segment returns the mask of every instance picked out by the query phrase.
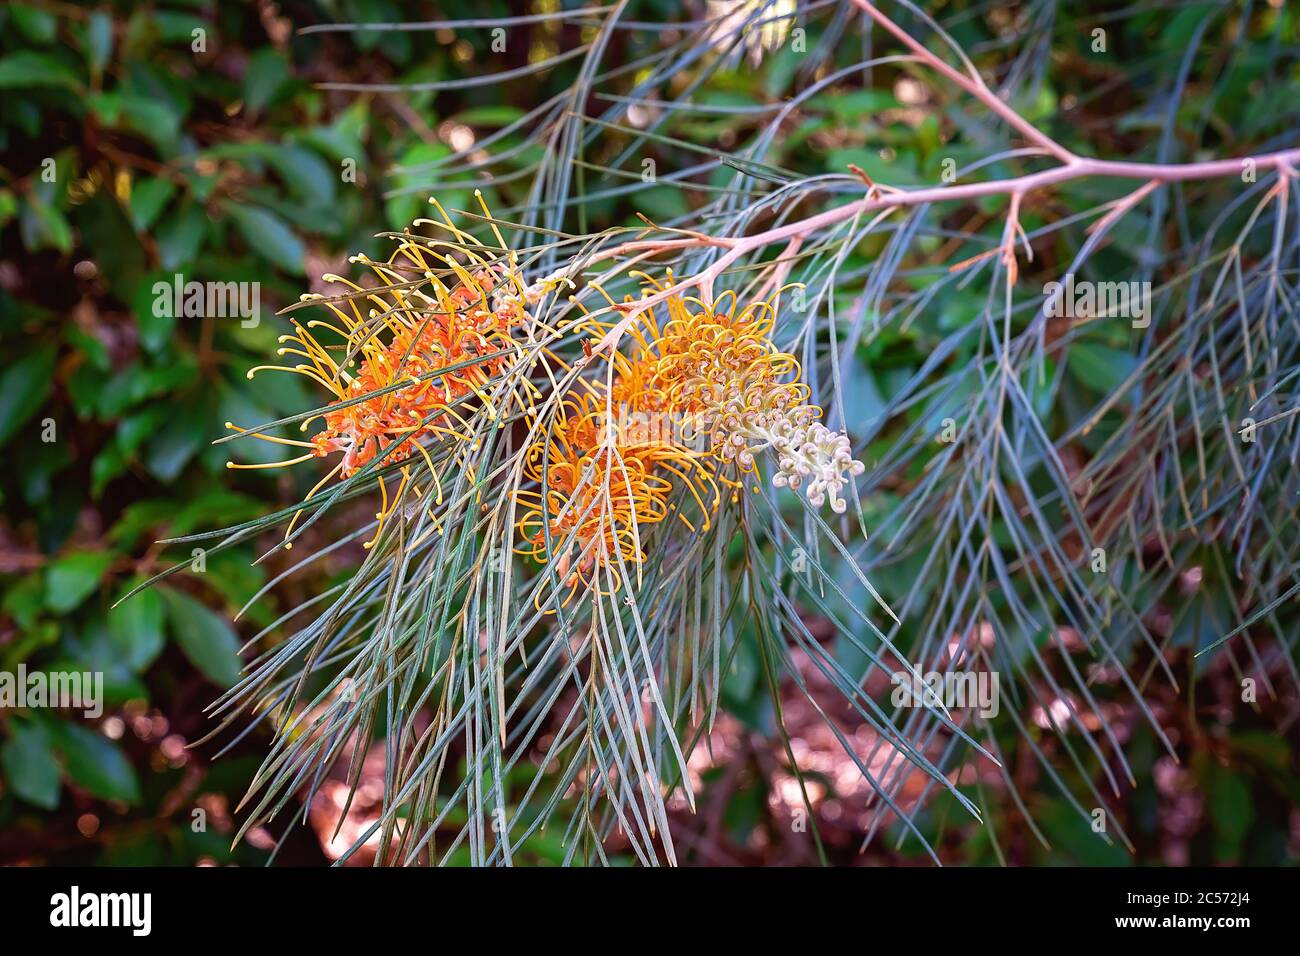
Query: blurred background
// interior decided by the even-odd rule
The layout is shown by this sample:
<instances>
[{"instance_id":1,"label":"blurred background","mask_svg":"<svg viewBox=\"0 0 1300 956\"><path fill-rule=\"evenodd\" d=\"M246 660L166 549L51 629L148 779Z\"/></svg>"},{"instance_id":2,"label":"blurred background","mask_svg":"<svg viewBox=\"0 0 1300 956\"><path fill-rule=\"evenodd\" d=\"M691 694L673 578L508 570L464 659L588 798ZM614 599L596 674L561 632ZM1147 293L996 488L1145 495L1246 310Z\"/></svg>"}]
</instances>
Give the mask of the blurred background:
<instances>
[{"instance_id":1,"label":"blurred background","mask_svg":"<svg viewBox=\"0 0 1300 956\"><path fill-rule=\"evenodd\" d=\"M74 711L0 709L0 864L261 864L280 835L257 830L231 850L236 806L268 743L264 729L190 748L210 725L204 709L237 676L239 644L348 571L347 549L278 585L235 624L234 613L285 566L284 553L255 566L259 541L219 554L109 613L109 606L136 583L187 555L156 541L235 523L299 499L316 476L301 471L228 473L221 423L268 421L318 404L297 375L244 379L247 368L268 360L286 323L273 314L361 251L377 254L386 244L371 237L422 216L433 173L417 168L475 144L574 82L581 59L514 81L426 92L320 90L318 83L434 83L521 68L582 43L584 26L557 20L516 27L503 53L487 29L297 33L311 24L435 20L467 15L463 5L366 0L218 3L8 3L0 13L0 330L8 357L0 370L0 669L95 670L105 674L105 713L89 721ZM1162 751L1131 704L1113 704L1137 778L1118 799L1133 851L1088 838L1061 787L1033 760L1017 764L1017 786L1040 832L1009 811L989 832L956 815L938 822L940 856L954 864L1292 863L1300 852L1300 784L1294 670L1285 654L1269 658L1277 695L1244 704L1231 658L1218 656L1182 695L1152 680L1147 703L1177 747L1178 762ZM723 694L730 713L691 761L703 791L698 814L677 816L679 853L688 864L810 864L817 857L790 817L802 803L754 661L742 658ZM1154 2L1142 14L1107 19L1108 4L1059 4L1051 31L1053 65L1030 116L1067 118L1066 144L1087 153L1125 157L1126 137L1149 135L1139 118L1119 126L1106 118L1145 101L1144 76L1173 68L1208 7ZM799 109L768 161L807 174L859 167L894 186L937 180L940 144L961 125L960 105L882 72L876 86L834 82ZM796 759L807 772L828 857L836 864L927 864L912 841L876 840L860 855L870 789L800 695L791 694L784 709ZM344 814L345 783L324 788L278 852L279 864L327 865L362 831L378 803L383 752L371 750L356 798ZM1248 70L1212 98L1193 80L1179 122L1208 124L1228 147L1270 117L1298 115L1300 74L1280 88L1253 88ZM260 322L157 315L154 284L179 274L187 279L260 283ZM777 42L716 73L704 98L717 105L775 102L798 66L798 55ZM960 24L963 46L995 65L1026 4L941 3L926 8ZM587 229L683 214L692 199L671 185L647 185L586 205ZM1212 27L1262 55L1296 38L1295 8L1266 2ZM878 340L862 355L866 403L923 361L923 331ZM672 134L725 150L747 141L753 118L723 111L674 119ZM626 18L668 23L706 15L707 5L634 0ZM498 211L525 202L528 178L503 179L484 190ZM474 3L474 17L558 9L558 0L513 3ZM523 861L546 865L563 857L557 835L531 838ZM1095 24L1109 23L1115 58L1086 57ZM526 165L540 147L513 135L491 145ZM668 169L699 161L666 144L655 158ZM811 667L805 678L830 709L839 697ZM1043 745L1069 784L1078 777L1044 731ZM339 509L312 531L326 541L349 517ZM1104 348L1077 374L1111 377ZM447 208L467 208L467 190L437 190ZM978 306L953 300L944 311L955 322ZM690 33L687 27L664 30L664 44Z\"/></svg>"}]
</instances>

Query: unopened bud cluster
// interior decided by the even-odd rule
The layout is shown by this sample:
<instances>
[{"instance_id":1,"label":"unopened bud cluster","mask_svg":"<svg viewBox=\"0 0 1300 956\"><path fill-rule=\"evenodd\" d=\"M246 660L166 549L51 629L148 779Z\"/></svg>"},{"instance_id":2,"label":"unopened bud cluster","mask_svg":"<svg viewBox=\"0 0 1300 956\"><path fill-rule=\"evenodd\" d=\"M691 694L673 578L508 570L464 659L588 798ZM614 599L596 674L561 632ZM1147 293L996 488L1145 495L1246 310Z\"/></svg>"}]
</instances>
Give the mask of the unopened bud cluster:
<instances>
[{"instance_id":1,"label":"unopened bud cluster","mask_svg":"<svg viewBox=\"0 0 1300 956\"><path fill-rule=\"evenodd\" d=\"M787 486L796 490L804 486L809 502L818 506L828 500L834 513L844 513L848 507L841 490L849 483L849 477L862 474L865 469L862 463L853 459L849 440L845 434L834 432L818 421L801 426L791 426L786 422L789 432L786 436L778 435L772 439L772 446L777 455L779 468L772 480L777 487Z\"/></svg>"}]
</instances>

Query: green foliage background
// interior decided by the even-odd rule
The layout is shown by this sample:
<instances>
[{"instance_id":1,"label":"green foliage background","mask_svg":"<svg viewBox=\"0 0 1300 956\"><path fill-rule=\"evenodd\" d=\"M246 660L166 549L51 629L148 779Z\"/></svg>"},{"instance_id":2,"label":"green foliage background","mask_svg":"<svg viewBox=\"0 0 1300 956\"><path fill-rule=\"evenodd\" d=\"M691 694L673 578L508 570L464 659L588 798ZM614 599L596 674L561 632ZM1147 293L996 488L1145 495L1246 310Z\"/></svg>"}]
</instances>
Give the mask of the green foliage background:
<instances>
[{"instance_id":1,"label":"green foliage background","mask_svg":"<svg viewBox=\"0 0 1300 956\"><path fill-rule=\"evenodd\" d=\"M574 62L530 80L433 93L361 94L317 89L321 81L433 82L500 71L568 47L577 27L523 27L507 55L490 54L486 31L296 35L292 28L315 23L439 19L452 9L359 2L221 3L13 4L0 11L0 325L6 360L0 374L0 577L0 669L103 670L110 726L68 713L0 713L0 862L260 863L267 845L230 848L228 819L263 749L256 731L214 762L215 745L178 751L205 732L204 706L237 676L239 643L344 573L339 563L283 583L234 626L232 615L284 565L252 563L261 550L249 543L210 558L204 572L179 576L108 613L111 602L166 564L156 540L241 521L301 497L313 474L227 473L221 423L275 420L317 403L294 376L243 377L273 353L284 323L272 314L355 251L379 252L373 235L419 216L434 173L417 168L450 154L449 139L462 124L480 135L502 127L574 80ZM1189 800L1188 861L1278 863L1294 859L1300 824L1295 733L1276 730L1295 690L1259 710L1235 706L1231 672L1201 673L1201 694L1223 712L1205 733L1196 700L1161 699L1162 715L1184 729L1182 795L1158 787L1156 742L1135 722L1132 759L1141 776L1127 798L1137 858L1080 835L1065 801L1047 779L1028 780L1029 800L1053 850L1013 832L1008 839L1018 863L1172 863L1160 801ZM916 124L876 119L902 106L887 86L864 88L855 80L818 93L767 160L806 173L843 171L849 162L898 187L936 180L941 158L977 159L979 142L943 147L961 114L951 101ZM980 293L954 293L937 302L933 322L876 338L847 387L864 418L921 365L933 340L979 311ZM1209 122L1226 151L1300 105L1300 77L1279 88L1253 88L1248 55L1222 91L1188 90L1179 123ZM1098 11L1061 4L1053 40L1084 67L1054 71L1027 113L1057 130L1062 98L1093 103L1115 62L1087 64L1087 37ZM261 322L157 317L152 286L177 274L193 280L261 282ZM1150 13L1116 22L1117 58L1162 69L1182 52L1208 7L1152 4ZM756 765L716 778L724 824L710 835L752 863L766 860L752 835L763 828L769 780ZM586 228L633 222L638 211L660 221L688 212L692 198L670 184L614 191L583 206ZM704 101L723 107L771 100L800 64L782 49L755 68L743 65L715 76ZM1124 377L1129 355L1101 337L1076 347L1070 373L1081 388L1103 394ZM770 739L770 711L752 659L726 688L727 704L759 739ZM751 122L741 113L678 118L672 135L726 150L745 141ZM1144 133L1140 115L1121 125L1073 121L1064 140L1083 152L1122 157L1127 136ZM952 862L990 864L997 858L980 829L963 827L945 847ZM1249 41L1261 59L1280 36L1295 43L1294 8ZM311 832L298 831L281 850L282 862L322 862ZM527 202L525 181L492 183L485 191L499 211ZM970 17L959 40L997 52L989 18ZM671 2L632 3L628 18L654 20L682 15ZM1109 102L1141 99L1141 69L1108 91ZM520 145L517 166L536 160L540 146L511 136L495 149ZM919 849L871 849L868 859L922 860ZM1136 226L1116 234L1120 249L1139 252L1146 238ZM656 158L668 169L699 161L665 146ZM217 807L206 833L190 827L194 806ZM436 189L447 208L466 208L467 190ZM502 2L474 5L476 17L517 12ZM555 848L536 840L533 863L559 858ZM985 10L981 5L942 4L944 14Z\"/></svg>"}]
</instances>

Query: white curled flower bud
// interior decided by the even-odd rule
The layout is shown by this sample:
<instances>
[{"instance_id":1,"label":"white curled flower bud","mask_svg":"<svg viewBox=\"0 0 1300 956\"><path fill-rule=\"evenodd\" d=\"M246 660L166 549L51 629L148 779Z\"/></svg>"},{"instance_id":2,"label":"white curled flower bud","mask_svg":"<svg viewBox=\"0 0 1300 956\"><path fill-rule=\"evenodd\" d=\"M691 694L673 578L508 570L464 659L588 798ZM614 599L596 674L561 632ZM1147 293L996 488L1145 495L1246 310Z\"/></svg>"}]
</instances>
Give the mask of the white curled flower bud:
<instances>
[{"instance_id":1,"label":"white curled flower bud","mask_svg":"<svg viewBox=\"0 0 1300 956\"><path fill-rule=\"evenodd\" d=\"M847 435L831 431L818 421L800 425L790 420L803 418L806 407L802 407L773 427L768 443L777 453L778 469L772 480L775 486L797 489L806 484L806 497L813 506L820 506L829 500L832 510L843 514L847 509L847 503L841 493L851 477L864 473L865 465L853 459Z\"/></svg>"}]
</instances>

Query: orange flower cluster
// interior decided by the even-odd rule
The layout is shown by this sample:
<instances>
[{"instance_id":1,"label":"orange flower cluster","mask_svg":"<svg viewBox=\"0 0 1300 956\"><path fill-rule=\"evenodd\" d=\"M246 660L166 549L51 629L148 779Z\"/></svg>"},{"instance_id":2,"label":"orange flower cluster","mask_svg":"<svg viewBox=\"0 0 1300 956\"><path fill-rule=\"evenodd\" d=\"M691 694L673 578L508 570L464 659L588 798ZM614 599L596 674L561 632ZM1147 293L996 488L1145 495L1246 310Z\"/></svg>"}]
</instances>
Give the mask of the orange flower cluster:
<instances>
[{"instance_id":1,"label":"orange flower cluster","mask_svg":"<svg viewBox=\"0 0 1300 956\"><path fill-rule=\"evenodd\" d=\"M701 420L710 440L710 450L720 463L733 463L742 475L756 470L756 454L767 450L778 460L773 482L777 487L804 488L810 503L819 506L828 501L837 514L848 509L841 491L866 469L854 459L847 435L830 431L820 421L821 409L808 403L809 389L799 378L801 369L795 356L777 350L770 338L775 315L771 302L756 302L737 312L735 295L727 292L722 300L731 299L725 313L718 302L709 307L694 299L668 298L669 320L659 341L650 386L666 396L669 406Z\"/></svg>"},{"instance_id":2,"label":"orange flower cluster","mask_svg":"<svg viewBox=\"0 0 1300 956\"><path fill-rule=\"evenodd\" d=\"M645 540L651 528L673 515L693 532L697 527L673 500L693 501L700 530L707 530L725 495L734 501L744 476L757 470L756 455L766 448L778 458L773 484L797 488L806 483L809 500L818 505L829 499L835 511L846 510L840 491L864 466L853 460L846 435L832 433L817 421L821 410L809 405L796 358L775 348L770 336L775 315L771 302L756 302L740 310L733 293L712 304L671 293L672 275L662 284L646 277L649 292L662 295L667 317L662 325L650 310L630 332L633 348L612 354L606 382L582 380L588 391L580 400L564 404L564 415L549 440L538 440L531 449L526 472L546 492L520 492L530 505L518 527L527 545L520 550L545 563L549 555L572 596L582 584L609 593L618 589L625 573L645 561ZM592 319L588 327L602 338L614 325Z\"/></svg>"},{"instance_id":3,"label":"orange flower cluster","mask_svg":"<svg viewBox=\"0 0 1300 956\"><path fill-rule=\"evenodd\" d=\"M283 338L301 345L313 359L313 373L335 391L340 400L383 392L324 414L326 427L312 438L318 458L343 451L339 475L345 479L380 455L382 466L410 458L419 435L435 435L447 426L450 406L468 395L482 396L482 389L500 370L512 345L511 332L519 317L518 310L496 312L487 304L499 279L491 270L480 270L449 293L443 286L436 302L401 307L380 316L391 337L386 346L368 325L329 304L346 328L348 340L365 356L355 377L339 369L311 334L295 323L296 335Z\"/></svg>"},{"instance_id":4,"label":"orange flower cluster","mask_svg":"<svg viewBox=\"0 0 1300 956\"><path fill-rule=\"evenodd\" d=\"M536 483L539 490L520 490L517 494L527 507L517 527L528 546L517 549L545 564L553 553L555 569L572 590L583 581L615 591L623 574L618 565L636 565L642 560L641 535L668 516L673 483L655 472L658 467L677 473L672 461L680 457L670 445L646 441L609 423L604 405L592 393L564 402L564 416L556 423L549 443L536 442L529 450L525 465L525 477ZM597 580L601 570L610 576L603 585Z\"/></svg>"},{"instance_id":5,"label":"orange flower cluster","mask_svg":"<svg viewBox=\"0 0 1300 956\"><path fill-rule=\"evenodd\" d=\"M308 450L297 458L263 465L228 463L231 468L279 467L342 453L342 457L307 495L304 505L333 477L348 478L374 461L379 469L423 454L435 484L439 478L421 438L467 437L467 416L494 404L485 389L513 355L516 331L531 320L527 308L543 290L523 287L515 269L488 263L469 252L470 269L437 248L448 244L463 252L463 243L439 243L407 235L384 264L359 256L350 260L368 265L383 285L365 288L345 278L328 274L324 280L347 286L352 291L340 296L304 295L301 300L318 302L333 313L334 321L293 322L294 334L281 336L279 354L302 358L297 364L258 366L248 372L249 379L262 370L284 371L308 377L335 395L330 409L301 423L304 433L315 420L325 424L309 441L298 441L257 433L253 437ZM384 477L379 478L382 502L372 546L412 476L404 466L396 493L390 497ZM328 329L339 341L326 346L311 329ZM434 275L436 270L456 276L451 286ZM459 241L470 238L453 227L443 212L448 227ZM286 542L302 510L298 511L285 532ZM372 306L364 316L358 302ZM458 408L467 398L472 400L469 409ZM441 503L441 487L436 488L435 503Z\"/></svg>"}]
</instances>

